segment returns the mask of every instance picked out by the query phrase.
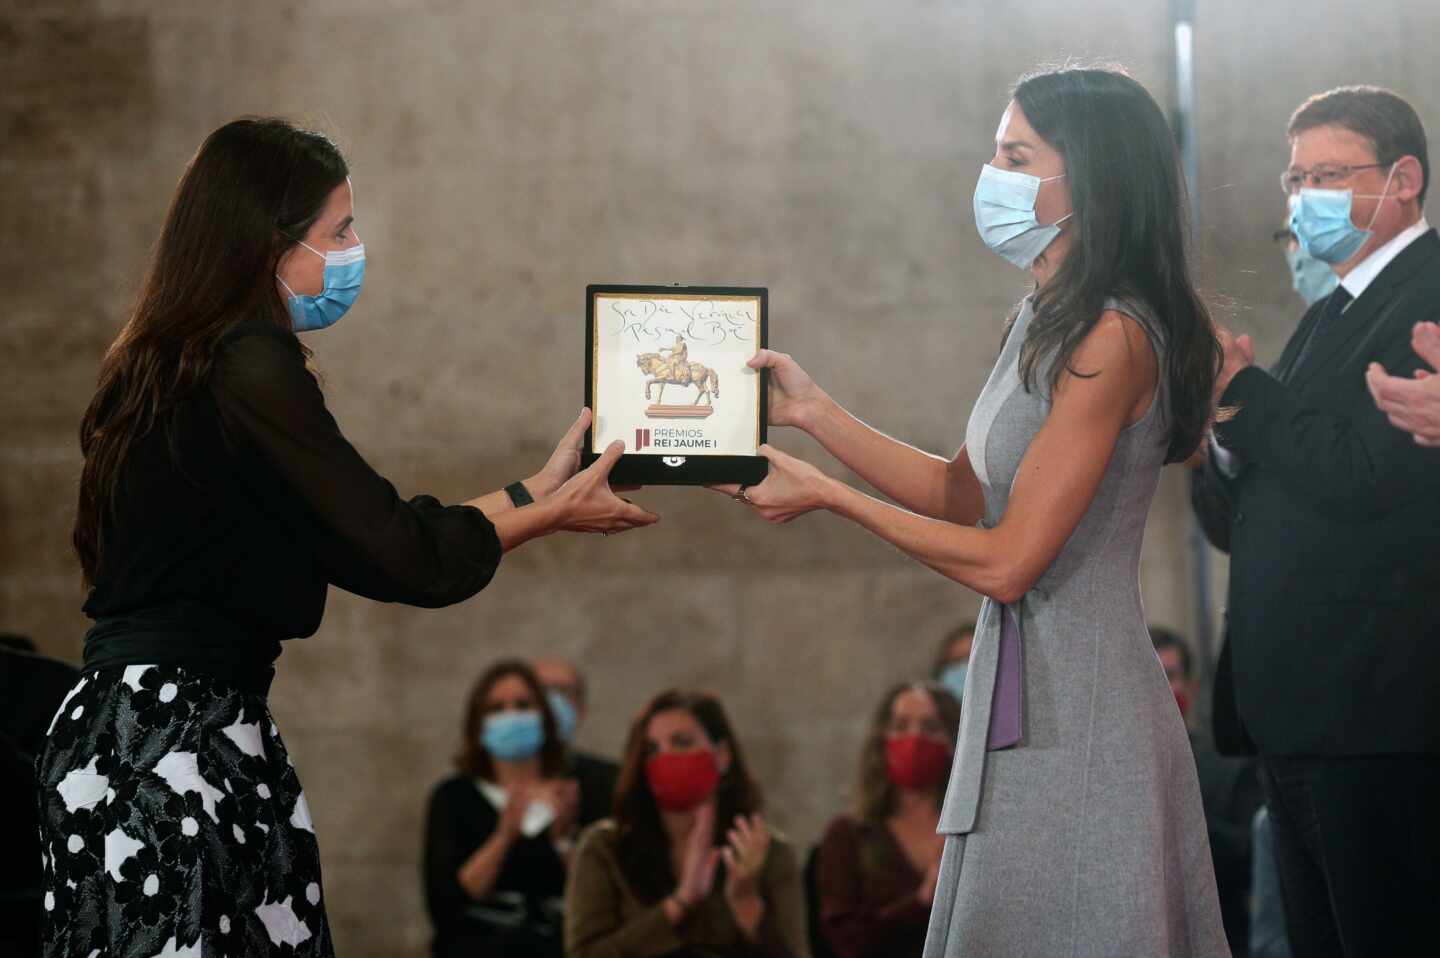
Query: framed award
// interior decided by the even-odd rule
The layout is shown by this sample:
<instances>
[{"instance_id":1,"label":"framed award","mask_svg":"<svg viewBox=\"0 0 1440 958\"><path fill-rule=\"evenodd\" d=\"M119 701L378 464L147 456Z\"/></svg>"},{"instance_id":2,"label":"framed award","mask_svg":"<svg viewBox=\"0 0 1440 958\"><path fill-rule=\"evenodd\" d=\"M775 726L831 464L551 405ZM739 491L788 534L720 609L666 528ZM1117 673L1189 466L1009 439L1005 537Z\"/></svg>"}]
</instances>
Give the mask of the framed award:
<instances>
[{"instance_id":1,"label":"framed award","mask_svg":"<svg viewBox=\"0 0 1440 958\"><path fill-rule=\"evenodd\" d=\"M613 440L624 440L627 449L611 473L612 484L673 485L731 483L755 485L764 479L769 464L757 451L766 440L767 375L745 365L767 342L768 292L765 288L591 285L586 288L585 401L594 414L584 447L583 464L588 467Z\"/></svg>"}]
</instances>

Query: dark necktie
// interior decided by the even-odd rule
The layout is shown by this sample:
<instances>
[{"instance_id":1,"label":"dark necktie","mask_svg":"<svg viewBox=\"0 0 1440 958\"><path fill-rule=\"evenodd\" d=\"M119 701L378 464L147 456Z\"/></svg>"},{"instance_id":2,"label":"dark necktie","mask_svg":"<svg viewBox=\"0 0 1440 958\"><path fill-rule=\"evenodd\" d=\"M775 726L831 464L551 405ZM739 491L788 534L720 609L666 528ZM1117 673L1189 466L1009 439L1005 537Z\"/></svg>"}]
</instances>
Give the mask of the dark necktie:
<instances>
[{"instance_id":1,"label":"dark necktie","mask_svg":"<svg viewBox=\"0 0 1440 958\"><path fill-rule=\"evenodd\" d=\"M1304 369L1305 364L1315 353L1318 347L1339 325L1338 320L1347 305L1353 300L1353 296L1342 286L1337 286L1324 305L1296 361L1291 368L1292 374Z\"/></svg>"}]
</instances>

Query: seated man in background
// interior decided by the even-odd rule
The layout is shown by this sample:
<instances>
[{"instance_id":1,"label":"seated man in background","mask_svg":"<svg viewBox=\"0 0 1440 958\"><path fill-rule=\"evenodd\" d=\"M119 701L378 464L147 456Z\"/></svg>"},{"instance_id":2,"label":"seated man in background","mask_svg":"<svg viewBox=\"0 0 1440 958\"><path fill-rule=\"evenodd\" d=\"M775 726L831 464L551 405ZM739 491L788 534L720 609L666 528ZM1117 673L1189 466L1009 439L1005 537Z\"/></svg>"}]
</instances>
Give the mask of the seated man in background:
<instances>
[{"instance_id":1,"label":"seated man in background","mask_svg":"<svg viewBox=\"0 0 1440 958\"><path fill-rule=\"evenodd\" d=\"M967 621L945 634L937 651L931 670L931 678L945 686L958 701L963 699L965 682L976 628L975 621Z\"/></svg>"},{"instance_id":2,"label":"seated man in background","mask_svg":"<svg viewBox=\"0 0 1440 958\"><path fill-rule=\"evenodd\" d=\"M566 747L567 774L578 783L580 794L578 825L581 829L594 822L611 816L619 771L619 764L604 757L580 751L574 747L575 737L587 714L587 683L584 676L572 662L557 656L540 656L531 660L531 666L546 691L548 702L555 716L559 734Z\"/></svg>"},{"instance_id":3,"label":"seated man in background","mask_svg":"<svg viewBox=\"0 0 1440 958\"><path fill-rule=\"evenodd\" d=\"M1197 770L1224 926L1234 956L1241 958L1248 954L1249 928L1249 901L1252 871L1252 820L1262 801L1256 761L1252 758L1233 758L1220 755L1206 735L1201 734L1191 722L1191 711L1199 686L1190 649L1178 634L1161 626L1150 625L1151 638L1186 723Z\"/></svg>"}]
</instances>

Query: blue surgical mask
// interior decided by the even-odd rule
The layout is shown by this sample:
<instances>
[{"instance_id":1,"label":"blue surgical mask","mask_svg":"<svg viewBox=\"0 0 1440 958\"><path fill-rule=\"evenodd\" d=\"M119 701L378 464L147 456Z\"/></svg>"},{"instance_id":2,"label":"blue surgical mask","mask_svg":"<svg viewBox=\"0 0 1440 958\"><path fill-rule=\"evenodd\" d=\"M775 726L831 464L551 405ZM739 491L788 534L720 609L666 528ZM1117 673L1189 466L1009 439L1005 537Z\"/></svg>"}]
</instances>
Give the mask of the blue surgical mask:
<instances>
[{"instance_id":1,"label":"blue surgical mask","mask_svg":"<svg viewBox=\"0 0 1440 958\"><path fill-rule=\"evenodd\" d=\"M1290 228L1307 254L1328 264L1341 264L1354 256L1372 236L1372 227L1380 208L1378 202L1366 228L1362 229L1354 225L1351 218L1352 205L1356 194L1350 189L1343 190L1303 188L1291 199ZM1363 198L1385 200L1395 167L1392 163L1382 194L1359 194Z\"/></svg>"},{"instance_id":2,"label":"blue surgical mask","mask_svg":"<svg viewBox=\"0 0 1440 958\"><path fill-rule=\"evenodd\" d=\"M954 695L957 700L963 700L966 678L968 671L968 661L958 661L947 665L941 672L938 679L941 684Z\"/></svg>"},{"instance_id":3,"label":"blue surgical mask","mask_svg":"<svg viewBox=\"0 0 1440 958\"><path fill-rule=\"evenodd\" d=\"M495 759L506 761L522 761L533 757L540 752L545 740L545 734L540 712L533 710L495 712L484 719L480 737L480 745Z\"/></svg>"},{"instance_id":4,"label":"blue surgical mask","mask_svg":"<svg viewBox=\"0 0 1440 958\"><path fill-rule=\"evenodd\" d=\"M1039 224L1036 218L1035 205L1040 185L1051 180L1063 178L1065 174L1044 178L1018 172L1004 170L986 163L983 167L973 195L974 216L980 237L990 249L1020 268L1027 270L1060 232L1059 224L1073 215L1073 211L1050 225Z\"/></svg>"},{"instance_id":5,"label":"blue surgical mask","mask_svg":"<svg viewBox=\"0 0 1440 958\"><path fill-rule=\"evenodd\" d=\"M1307 306L1328 295L1339 285L1339 277L1329 265L1307 254L1297 243L1293 248L1287 250L1285 255L1292 277L1292 287L1304 300Z\"/></svg>"},{"instance_id":6,"label":"blue surgical mask","mask_svg":"<svg viewBox=\"0 0 1440 958\"><path fill-rule=\"evenodd\" d=\"M277 274L277 278L290 295L287 303L295 332L313 331L331 326L343 316L358 297L362 285L365 269L365 252L363 243L344 250L322 253L300 240L300 245L325 259L323 290L318 295L296 294Z\"/></svg>"},{"instance_id":7,"label":"blue surgical mask","mask_svg":"<svg viewBox=\"0 0 1440 958\"><path fill-rule=\"evenodd\" d=\"M562 741L569 742L572 738L578 722L577 712L567 695L555 689L547 690L547 700L556 721L558 735Z\"/></svg>"}]
</instances>

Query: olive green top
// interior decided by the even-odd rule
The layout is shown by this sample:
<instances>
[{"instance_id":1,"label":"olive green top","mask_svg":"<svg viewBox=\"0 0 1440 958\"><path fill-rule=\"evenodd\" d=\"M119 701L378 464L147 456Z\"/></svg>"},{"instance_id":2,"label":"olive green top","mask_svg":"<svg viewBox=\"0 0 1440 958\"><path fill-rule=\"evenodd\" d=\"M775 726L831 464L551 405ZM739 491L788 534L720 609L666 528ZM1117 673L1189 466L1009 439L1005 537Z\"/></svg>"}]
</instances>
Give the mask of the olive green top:
<instances>
[{"instance_id":1,"label":"olive green top","mask_svg":"<svg viewBox=\"0 0 1440 958\"><path fill-rule=\"evenodd\" d=\"M621 871L618 856L618 828L611 818L594 823L581 837L572 863L565 904L565 958L645 958L678 955L694 958L809 958L806 932L802 881L793 846L774 833L757 883L765 906L755 942L747 939L734 918L723 892L723 867L709 896L689 910L678 926L672 926L660 902L648 903L637 898Z\"/></svg>"}]
</instances>

